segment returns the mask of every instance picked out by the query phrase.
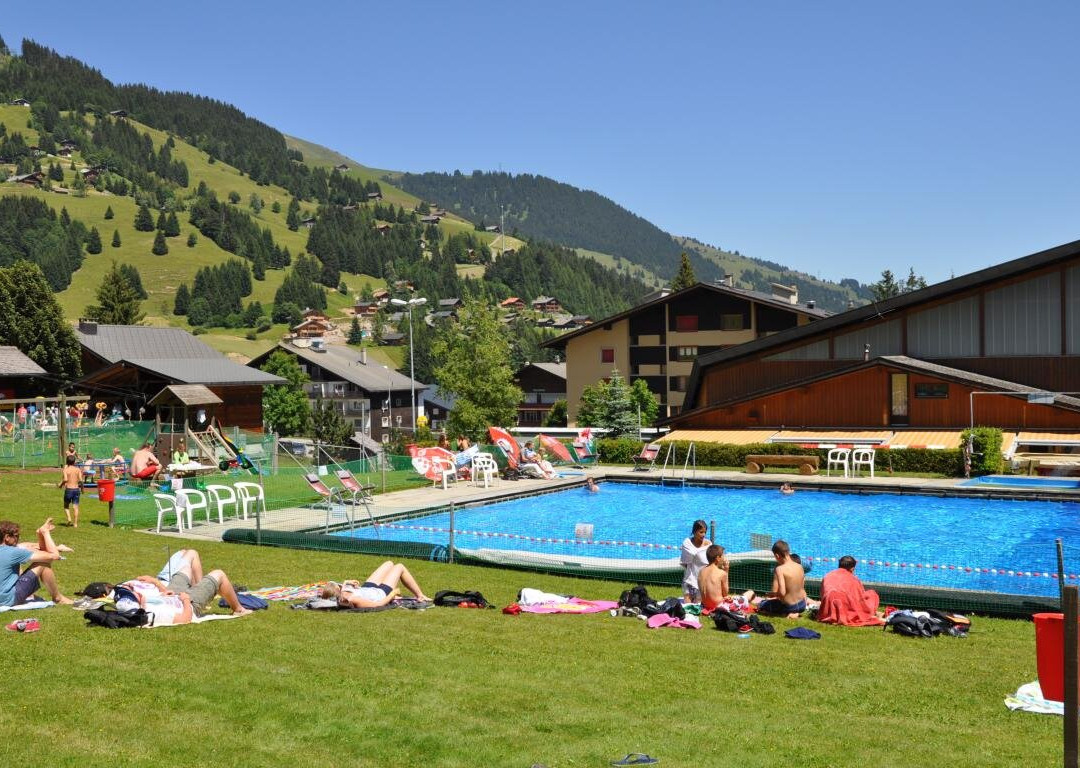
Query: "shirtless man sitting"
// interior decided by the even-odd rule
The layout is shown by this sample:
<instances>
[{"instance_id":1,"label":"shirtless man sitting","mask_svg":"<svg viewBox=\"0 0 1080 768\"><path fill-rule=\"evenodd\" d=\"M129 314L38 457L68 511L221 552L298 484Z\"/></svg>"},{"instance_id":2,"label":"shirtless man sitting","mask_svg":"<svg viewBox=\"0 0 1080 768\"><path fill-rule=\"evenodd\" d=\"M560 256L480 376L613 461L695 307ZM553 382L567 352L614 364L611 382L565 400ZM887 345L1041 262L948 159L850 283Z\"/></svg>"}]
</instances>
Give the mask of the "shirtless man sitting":
<instances>
[{"instance_id":1,"label":"shirtless man sitting","mask_svg":"<svg viewBox=\"0 0 1080 768\"><path fill-rule=\"evenodd\" d=\"M714 544L708 547L705 554L708 564L698 575L698 580L701 597L702 610L707 613L712 611L727 599L732 598L729 589L729 564L724 555L725 550L722 546ZM746 604L754 597L753 591L747 591L740 596Z\"/></svg>"},{"instance_id":2,"label":"shirtless man sitting","mask_svg":"<svg viewBox=\"0 0 1080 768\"><path fill-rule=\"evenodd\" d=\"M758 605L758 613L796 618L806 610L805 574L802 565L791 559L789 544L782 540L777 540L772 547L772 552L777 563L774 573L771 592Z\"/></svg>"},{"instance_id":3,"label":"shirtless man sitting","mask_svg":"<svg viewBox=\"0 0 1080 768\"><path fill-rule=\"evenodd\" d=\"M140 479L151 479L155 477L160 470L160 462L152 451L149 442L145 442L138 451L136 451L132 459L130 473L132 477Z\"/></svg>"}]
</instances>

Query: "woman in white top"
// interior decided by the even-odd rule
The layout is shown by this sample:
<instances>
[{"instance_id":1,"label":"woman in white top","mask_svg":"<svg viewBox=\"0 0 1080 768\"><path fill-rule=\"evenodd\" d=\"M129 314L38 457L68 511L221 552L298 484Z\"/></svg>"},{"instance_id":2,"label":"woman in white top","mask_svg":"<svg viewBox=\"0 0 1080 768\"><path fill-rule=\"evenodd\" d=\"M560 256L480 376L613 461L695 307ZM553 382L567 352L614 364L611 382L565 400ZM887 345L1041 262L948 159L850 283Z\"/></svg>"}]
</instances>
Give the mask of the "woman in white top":
<instances>
[{"instance_id":1,"label":"woman in white top","mask_svg":"<svg viewBox=\"0 0 1080 768\"><path fill-rule=\"evenodd\" d=\"M691 536L685 539L681 546L680 564L685 568L683 583L684 596L686 602L696 603L700 601L700 593L697 574L709 564L706 558L706 551L712 542L706 538L707 526L704 520L699 519L693 523Z\"/></svg>"}]
</instances>

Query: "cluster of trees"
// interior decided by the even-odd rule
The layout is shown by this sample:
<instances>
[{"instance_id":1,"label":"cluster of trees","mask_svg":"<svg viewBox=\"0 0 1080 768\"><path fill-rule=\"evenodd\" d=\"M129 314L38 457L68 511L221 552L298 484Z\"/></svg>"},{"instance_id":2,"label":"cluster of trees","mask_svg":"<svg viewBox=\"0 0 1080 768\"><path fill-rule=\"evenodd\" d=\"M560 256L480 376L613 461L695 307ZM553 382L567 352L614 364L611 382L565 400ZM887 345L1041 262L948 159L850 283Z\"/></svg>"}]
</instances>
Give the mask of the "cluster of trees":
<instances>
[{"instance_id":1,"label":"cluster of trees","mask_svg":"<svg viewBox=\"0 0 1080 768\"><path fill-rule=\"evenodd\" d=\"M603 196L543 177L529 174L489 173L475 171L469 176L458 171L452 174L439 173L405 174L396 181L402 188L422 198L434 201L482 224L489 221L498 222L503 215L506 228L534 238L621 256L664 277L672 276L680 254L679 246L662 230ZM697 274L705 281L721 277L720 267L695 253L690 255Z\"/></svg>"},{"instance_id":2,"label":"cluster of trees","mask_svg":"<svg viewBox=\"0 0 1080 768\"><path fill-rule=\"evenodd\" d=\"M251 271L246 264L235 259L231 259L221 264L198 269L192 287L189 291L186 283L179 285L174 302L174 314L187 316L190 324L194 326L215 325L230 327L256 327L263 316L263 310L259 302L254 302L244 309L242 300L252 293Z\"/></svg>"},{"instance_id":3,"label":"cluster of trees","mask_svg":"<svg viewBox=\"0 0 1080 768\"><path fill-rule=\"evenodd\" d=\"M604 428L609 430L606 436L614 438L629 434L637 435L640 426L651 426L659 412L659 403L655 395L649 390L645 380L639 379L628 385L617 369L613 369L610 377L584 389L578 411L577 422L580 426Z\"/></svg>"},{"instance_id":4,"label":"cluster of trees","mask_svg":"<svg viewBox=\"0 0 1080 768\"><path fill-rule=\"evenodd\" d=\"M327 287L336 288L340 280L340 272L364 273L377 277L388 277L388 264L393 263L398 269L420 261L422 254L420 243L423 231L414 220L396 224L383 234L377 230L374 212L364 207L349 211L337 206L329 206L321 209L315 225L310 230L306 249L321 260L323 267L317 280Z\"/></svg>"},{"instance_id":5,"label":"cluster of trees","mask_svg":"<svg viewBox=\"0 0 1080 768\"><path fill-rule=\"evenodd\" d=\"M62 291L69 286L73 272L81 266L83 259L83 245L88 235L86 227L79 222L71 220L65 208L59 216L44 202L35 198L19 196L0 196L0 266L9 266L22 259L38 264L53 291Z\"/></svg>"},{"instance_id":6,"label":"cluster of trees","mask_svg":"<svg viewBox=\"0 0 1080 768\"><path fill-rule=\"evenodd\" d=\"M593 260L579 256L573 251L559 246L536 242L529 242L517 252L501 256L485 269L485 279L503 285L503 298L513 295L529 300L543 294L556 296L570 312L599 318L623 311L639 301L647 290L641 282L602 266Z\"/></svg>"},{"instance_id":7,"label":"cluster of trees","mask_svg":"<svg viewBox=\"0 0 1080 768\"><path fill-rule=\"evenodd\" d=\"M278 246L268 228L260 228L245 211L218 200L215 193L200 182L197 194L189 209L190 223L197 227L202 234L213 241L224 250L249 259L252 263L252 269L255 279L264 279L266 268L282 269L290 263L292 258L287 248Z\"/></svg>"},{"instance_id":8,"label":"cluster of trees","mask_svg":"<svg viewBox=\"0 0 1080 768\"><path fill-rule=\"evenodd\" d=\"M298 257L294 266L286 275L281 286L276 290L272 318L274 322L293 325L299 322L303 309L309 308L325 310L327 306L326 290L317 283L317 279L322 269L321 264L314 257L303 255Z\"/></svg>"},{"instance_id":9,"label":"cluster of trees","mask_svg":"<svg viewBox=\"0 0 1080 768\"><path fill-rule=\"evenodd\" d=\"M84 311L84 317L105 324L131 325L136 324L143 319L144 315L141 311L141 300L147 297L137 270L133 265L128 264L118 265L115 260L96 291L97 304L87 306Z\"/></svg>"},{"instance_id":10,"label":"cluster of trees","mask_svg":"<svg viewBox=\"0 0 1080 768\"><path fill-rule=\"evenodd\" d=\"M891 270L887 269L882 271L880 280L868 286L874 301L880 301L927 287L927 282L924 277L915 274L913 268L909 268L908 276L902 280L897 280Z\"/></svg>"},{"instance_id":11,"label":"cluster of trees","mask_svg":"<svg viewBox=\"0 0 1080 768\"><path fill-rule=\"evenodd\" d=\"M25 260L18 260L13 263L0 267L0 344L15 346L46 370L51 378L74 382L81 374L81 349L72 327L65 319L61 308L55 296L55 289L48 281L39 265ZM6 218L0 213L0 226Z\"/></svg>"}]
</instances>

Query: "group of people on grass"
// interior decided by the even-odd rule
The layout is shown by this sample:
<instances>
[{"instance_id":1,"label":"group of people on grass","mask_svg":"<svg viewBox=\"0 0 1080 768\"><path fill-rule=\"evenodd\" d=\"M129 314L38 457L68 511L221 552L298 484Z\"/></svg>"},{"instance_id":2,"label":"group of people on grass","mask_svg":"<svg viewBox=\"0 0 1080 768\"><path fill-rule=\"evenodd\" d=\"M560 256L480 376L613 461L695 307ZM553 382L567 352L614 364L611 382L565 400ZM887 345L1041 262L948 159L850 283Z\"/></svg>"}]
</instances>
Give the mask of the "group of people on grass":
<instances>
[{"instance_id":1,"label":"group of people on grass","mask_svg":"<svg viewBox=\"0 0 1080 768\"><path fill-rule=\"evenodd\" d=\"M770 548L776 563L770 591L764 596L756 596L752 590L735 596L730 593L728 575L730 567L723 547L706 539L707 525L703 519L693 523L690 536L685 539L681 547L680 562L684 568L683 590L685 602L701 604L703 612L708 613L724 605L743 610L755 610L760 614L798 618L810 608L816 608L815 618L821 622L857 626L881 625L885 622L878 612L880 599L876 591L865 589L854 573L857 562L850 554L841 557L835 570L825 575L822 581L820 602L815 606L809 602L806 589L804 568L798 555L791 552L787 542L778 539Z\"/></svg>"}]
</instances>

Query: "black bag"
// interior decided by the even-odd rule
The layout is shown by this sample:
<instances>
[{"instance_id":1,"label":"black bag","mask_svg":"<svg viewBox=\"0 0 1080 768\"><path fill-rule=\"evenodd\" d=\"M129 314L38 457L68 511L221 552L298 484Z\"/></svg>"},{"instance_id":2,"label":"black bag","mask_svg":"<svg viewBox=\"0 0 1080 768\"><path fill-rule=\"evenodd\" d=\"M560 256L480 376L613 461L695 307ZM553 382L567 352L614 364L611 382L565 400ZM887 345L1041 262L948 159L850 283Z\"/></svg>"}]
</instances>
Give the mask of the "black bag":
<instances>
[{"instance_id":1,"label":"black bag","mask_svg":"<svg viewBox=\"0 0 1080 768\"><path fill-rule=\"evenodd\" d=\"M680 599L676 597L670 597L659 603L654 601L650 602L643 610L643 614L650 617L657 614L666 614L678 619L684 619L686 615L685 609Z\"/></svg>"},{"instance_id":2,"label":"black bag","mask_svg":"<svg viewBox=\"0 0 1080 768\"><path fill-rule=\"evenodd\" d=\"M469 591L461 592L449 590L443 590L436 593L433 601L435 606L452 607L457 607L464 604L473 607L485 608L489 607L489 603L479 591Z\"/></svg>"},{"instance_id":3,"label":"black bag","mask_svg":"<svg viewBox=\"0 0 1080 768\"><path fill-rule=\"evenodd\" d=\"M85 611L84 615L87 621L87 626L100 626L110 628L123 628L142 627L148 623L149 617L145 610L141 608L129 611L117 611L112 609L100 608Z\"/></svg>"},{"instance_id":4,"label":"black bag","mask_svg":"<svg viewBox=\"0 0 1080 768\"><path fill-rule=\"evenodd\" d=\"M885 629L891 627L895 633L911 637L935 637L943 632L944 628L939 622L929 615L920 615L925 612L917 612L902 610L891 613L886 620Z\"/></svg>"},{"instance_id":5,"label":"black bag","mask_svg":"<svg viewBox=\"0 0 1080 768\"><path fill-rule=\"evenodd\" d=\"M636 608L643 611L650 605L656 603L649 596L646 588L641 585L637 585L628 590L624 591L621 595L618 602L619 606L625 608Z\"/></svg>"},{"instance_id":6,"label":"black bag","mask_svg":"<svg viewBox=\"0 0 1080 768\"><path fill-rule=\"evenodd\" d=\"M736 633L746 633L753 630L753 626L749 617L744 614L717 607L712 611L711 615L717 629L721 631Z\"/></svg>"},{"instance_id":7,"label":"black bag","mask_svg":"<svg viewBox=\"0 0 1080 768\"><path fill-rule=\"evenodd\" d=\"M970 630L971 622L969 618L961 614L940 611L935 609L925 609L930 616L941 628L942 633L957 637L967 637Z\"/></svg>"},{"instance_id":8,"label":"black bag","mask_svg":"<svg viewBox=\"0 0 1080 768\"><path fill-rule=\"evenodd\" d=\"M749 621L752 631L760 634L769 635L775 634L775 628L772 623L760 620L759 615L753 614L749 616Z\"/></svg>"}]
</instances>

